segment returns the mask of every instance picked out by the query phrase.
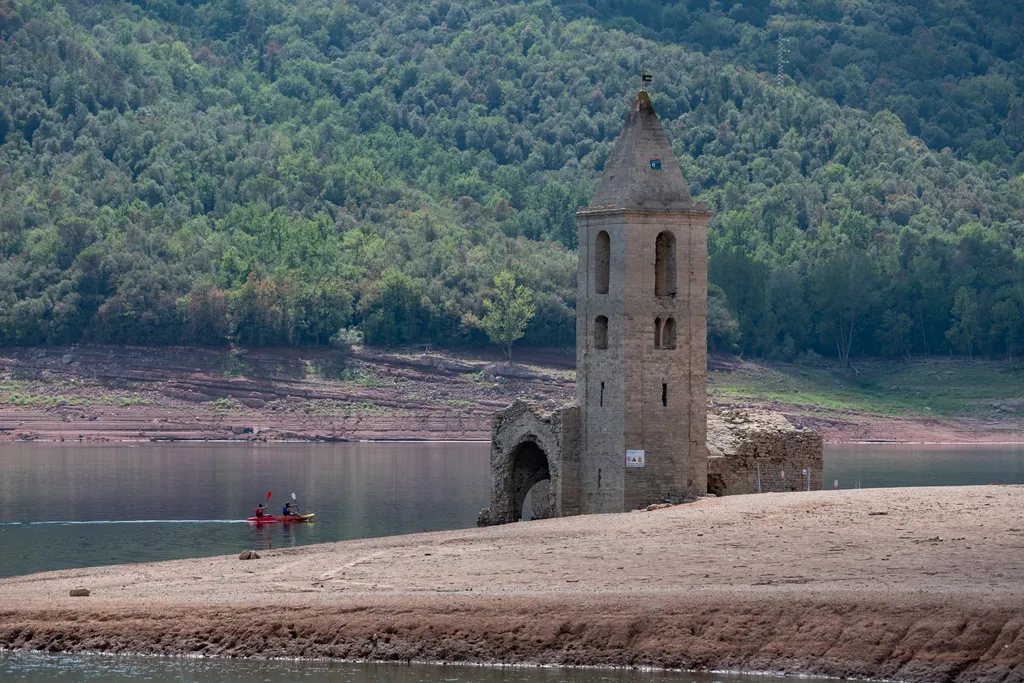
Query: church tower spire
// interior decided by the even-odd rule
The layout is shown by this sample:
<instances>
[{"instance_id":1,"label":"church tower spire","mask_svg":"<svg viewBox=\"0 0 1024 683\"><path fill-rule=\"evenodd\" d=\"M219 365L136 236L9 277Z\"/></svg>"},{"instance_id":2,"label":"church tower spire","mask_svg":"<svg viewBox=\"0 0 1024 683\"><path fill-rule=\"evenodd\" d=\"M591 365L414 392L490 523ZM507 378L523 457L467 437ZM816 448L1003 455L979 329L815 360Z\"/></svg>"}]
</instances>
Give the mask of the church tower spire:
<instances>
[{"instance_id":1,"label":"church tower spire","mask_svg":"<svg viewBox=\"0 0 1024 683\"><path fill-rule=\"evenodd\" d=\"M580 410L579 504L581 513L616 512L689 495L701 495L707 491L706 404L706 291L708 210L694 202L647 92L641 90L636 96L590 205L577 214L579 249L577 313L577 400Z\"/></svg>"},{"instance_id":2,"label":"church tower spire","mask_svg":"<svg viewBox=\"0 0 1024 683\"><path fill-rule=\"evenodd\" d=\"M640 90L632 104L623 130L614 147L589 208L601 209L691 210L695 208L686 182L647 92Z\"/></svg>"}]
</instances>

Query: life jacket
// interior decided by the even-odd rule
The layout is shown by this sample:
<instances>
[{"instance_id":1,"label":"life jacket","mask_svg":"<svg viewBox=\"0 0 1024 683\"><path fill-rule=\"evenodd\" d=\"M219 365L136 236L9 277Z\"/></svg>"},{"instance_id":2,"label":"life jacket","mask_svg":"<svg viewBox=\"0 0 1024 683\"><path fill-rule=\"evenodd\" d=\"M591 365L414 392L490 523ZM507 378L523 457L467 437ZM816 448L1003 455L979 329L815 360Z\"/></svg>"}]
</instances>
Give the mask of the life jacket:
<instances>
[{"instance_id":1,"label":"life jacket","mask_svg":"<svg viewBox=\"0 0 1024 683\"><path fill-rule=\"evenodd\" d=\"M255 513L254 516L258 518L265 516L264 512L266 508L259 506L255 509Z\"/></svg>"},{"instance_id":2,"label":"life jacket","mask_svg":"<svg viewBox=\"0 0 1024 683\"><path fill-rule=\"evenodd\" d=\"M294 513L289 505L285 505L282 510L282 515L285 516L289 516Z\"/></svg>"}]
</instances>

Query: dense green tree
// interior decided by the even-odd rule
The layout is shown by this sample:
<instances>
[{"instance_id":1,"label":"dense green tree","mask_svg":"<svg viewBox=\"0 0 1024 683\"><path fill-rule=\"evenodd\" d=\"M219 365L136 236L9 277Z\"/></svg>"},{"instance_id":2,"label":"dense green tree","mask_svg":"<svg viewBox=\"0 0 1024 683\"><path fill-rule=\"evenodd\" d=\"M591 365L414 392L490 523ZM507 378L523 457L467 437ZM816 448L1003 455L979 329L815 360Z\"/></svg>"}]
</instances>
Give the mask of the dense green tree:
<instances>
[{"instance_id":1,"label":"dense green tree","mask_svg":"<svg viewBox=\"0 0 1024 683\"><path fill-rule=\"evenodd\" d=\"M886 311L883 315L882 322L876 333L883 353L890 356L909 356L913 347L912 335L913 321L906 313L890 311Z\"/></svg>"},{"instance_id":2,"label":"dense green tree","mask_svg":"<svg viewBox=\"0 0 1024 683\"><path fill-rule=\"evenodd\" d=\"M184 321L183 341L203 345L218 345L227 343L230 330L230 324L228 312L228 295L208 280L201 280L194 284L189 294L178 301L178 306Z\"/></svg>"},{"instance_id":3,"label":"dense green tree","mask_svg":"<svg viewBox=\"0 0 1024 683\"><path fill-rule=\"evenodd\" d=\"M720 352L729 353L735 351L737 343L740 338L739 326L729 311L727 298L721 287L709 283L707 304L708 350L712 352Z\"/></svg>"},{"instance_id":4,"label":"dense green tree","mask_svg":"<svg viewBox=\"0 0 1024 683\"><path fill-rule=\"evenodd\" d=\"M424 298L421 286L413 279L396 268L389 268L380 281L369 289L361 305L363 317L362 329L366 343L391 346L429 341L430 309Z\"/></svg>"},{"instance_id":5,"label":"dense green tree","mask_svg":"<svg viewBox=\"0 0 1024 683\"><path fill-rule=\"evenodd\" d=\"M837 1L785 3L709 3L705 0L668 0L637 2L598 0L554 0L568 17L595 17L603 23L656 40L673 41L707 53L714 52L730 63L774 75L781 64L785 82L849 106L876 112L887 110L899 117L910 132L935 149L950 146L959 154L1024 171L1024 103L1020 95L1024 78L1024 35L1019 29L1022 14L1019 5L980 0L952 3L942 0L914 0L907 2L842 3ZM723 100L733 95L732 90L722 92Z\"/></svg>"},{"instance_id":6,"label":"dense green tree","mask_svg":"<svg viewBox=\"0 0 1024 683\"><path fill-rule=\"evenodd\" d=\"M863 252L850 248L838 251L825 260L816 265L811 274L811 299L818 314L818 329L823 338L834 344L838 358L844 365L848 364L855 343L871 310L875 288L875 266Z\"/></svg>"},{"instance_id":7,"label":"dense green tree","mask_svg":"<svg viewBox=\"0 0 1024 683\"><path fill-rule=\"evenodd\" d=\"M946 335L955 350L972 355L980 336L980 324L977 294L974 290L968 287L960 287L956 293L952 310L953 323Z\"/></svg>"},{"instance_id":8,"label":"dense green tree","mask_svg":"<svg viewBox=\"0 0 1024 683\"><path fill-rule=\"evenodd\" d=\"M480 322L480 326L484 330L491 342L501 347L508 361L512 361L512 345L521 338L534 315L533 292L524 285L517 285L514 275L508 271L503 271L494 277L494 291L484 302L485 315Z\"/></svg>"}]
</instances>

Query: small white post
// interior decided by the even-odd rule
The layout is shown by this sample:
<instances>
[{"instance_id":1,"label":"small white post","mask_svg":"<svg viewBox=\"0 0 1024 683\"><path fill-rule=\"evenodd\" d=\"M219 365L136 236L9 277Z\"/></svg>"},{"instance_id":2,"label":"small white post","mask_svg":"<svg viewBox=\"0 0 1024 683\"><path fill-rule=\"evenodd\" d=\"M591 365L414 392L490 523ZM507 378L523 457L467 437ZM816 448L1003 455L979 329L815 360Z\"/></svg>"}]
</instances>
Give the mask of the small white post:
<instances>
[{"instance_id":1,"label":"small white post","mask_svg":"<svg viewBox=\"0 0 1024 683\"><path fill-rule=\"evenodd\" d=\"M761 478L760 465L759 460L756 464L756 475L757 491L759 494L762 492L761 485Z\"/></svg>"}]
</instances>

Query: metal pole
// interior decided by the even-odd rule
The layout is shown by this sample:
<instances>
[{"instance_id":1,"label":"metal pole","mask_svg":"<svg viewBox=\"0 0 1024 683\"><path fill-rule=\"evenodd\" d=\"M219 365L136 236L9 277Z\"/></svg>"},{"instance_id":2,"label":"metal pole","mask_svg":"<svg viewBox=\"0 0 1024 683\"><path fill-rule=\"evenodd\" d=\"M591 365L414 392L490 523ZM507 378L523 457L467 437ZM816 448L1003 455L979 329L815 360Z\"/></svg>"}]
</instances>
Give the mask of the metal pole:
<instances>
[{"instance_id":1,"label":"metal pole","mask_svg":"<svg viewBox=\"0 0 1024 683\"><path fill-rule=\"evenodd\" d=\"M756 465L757 471L756 473L757 491L759 494L762 492L761 487L761 480L760 463L756 461Z\"/></svg>"}]
</instances>

